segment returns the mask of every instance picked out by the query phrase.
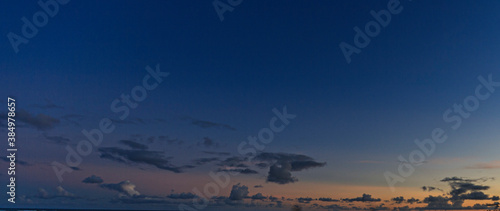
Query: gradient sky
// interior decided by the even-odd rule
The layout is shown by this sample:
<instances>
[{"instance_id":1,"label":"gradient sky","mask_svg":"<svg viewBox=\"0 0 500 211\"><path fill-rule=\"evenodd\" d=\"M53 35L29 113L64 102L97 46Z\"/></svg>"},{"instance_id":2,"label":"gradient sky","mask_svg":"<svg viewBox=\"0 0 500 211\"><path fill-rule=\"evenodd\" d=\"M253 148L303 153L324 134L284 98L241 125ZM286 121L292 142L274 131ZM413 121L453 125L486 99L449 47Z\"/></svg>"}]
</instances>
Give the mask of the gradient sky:
<instances>
[{"instance_id":1,"label":"gradient sky","mask_svg":"<svg viewBox=\"0 0 500 211\"><path fill-rule=\"evenodd\" d=\"M500 192L500 183L493 179L500 171L500 158L498 154L500 93L494 92L455 130L450 129L453 123L443 121L443 113L476 92L480 76L500 82L500 14L500 1L400 1L401 13L393 15L389 24L348 63L339 47L341 41L353 45L354 27L364 28L367 22L374 20L369 11L386 10L388 1L244 1L220 20L212 1L74 1L59 6L59 12L15 53L7 36L11 32L22 36L23 16L32 21L33 14L42 10L36 1L5 2L1 8L0 30L4 36L0 41L1 96L6 100L10 96L16 98L18 159L27 163L18 162L16 204L8 203L6 194L1 198L0 207L175 209L182 203L193 207L193 188L201 190L212 181L209 172L224 173L223 169L243 172L230 178L229 186L223 187L204 210L288 210L296 204L305 208L333 209L350 208L436 207L454 209L452 202L462 200L463 207L493 203ZM112 119L116 128L70 173L60 183L51 167L53 162L65 163L66 146L74 147L86 137L80 131L97 128L102 117ZM406 157L417 148L413 140L429 138L434 128L443 128L449 136L413 173L391 191L384 176L387 171L398 173L398 155ZM148 65L154 68L158 63L161 71L170 73L123 121L109 108L113 101L142 83ZM284 107L296 117L250 161L237 150L239 144L268 127L276 109L282 111ZM7 184L7 162L0 162L0 182ZM467 184L483 188L467 190L455 196L452 191ZM1 137L7 137L6 126L2 123ZM0 109L1 118L6 118L6 107ZM420 200L412 204L406 200L413 197ZM438 189L426 192L423 188L430 186ZM285 180L288 172L296 181ZM400 196L406 199L400 203L393 198ZM81 182L89 177L96 183Z\"/></svg>"}]
</instances>

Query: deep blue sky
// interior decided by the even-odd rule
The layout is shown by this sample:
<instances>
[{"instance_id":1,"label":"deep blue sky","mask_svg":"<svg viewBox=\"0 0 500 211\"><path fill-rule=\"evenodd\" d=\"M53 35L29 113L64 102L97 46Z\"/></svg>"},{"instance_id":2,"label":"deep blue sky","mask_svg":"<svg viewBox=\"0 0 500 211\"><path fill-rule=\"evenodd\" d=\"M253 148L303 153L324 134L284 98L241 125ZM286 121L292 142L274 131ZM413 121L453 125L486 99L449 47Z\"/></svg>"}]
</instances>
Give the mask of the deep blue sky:
<instances>
[{"instance_id":1,"label":"deep blue sky","mask_svg":"<svg viewBox=\"0 0 500 211\"><path fill-rule=\"evenodd\" d=\"M51 128L41 129L28 120L18 128L21 157L32 165L19 175L19 184L25 184L17 193L32 198L31 206L59 207L62 202L57 199L45 199L35 196L39 188L50 190L60 185L84 199L69 201L78 205L85 204L85 196L104 189L79 182L85 177L95 175L102 177L105 184L116 184L129 179L143 195L167 195L174 186L176 193L191 192L193 179L201 188L206 177L195 179L197 175L219 167L215 164L186 170L183 185L162 186L160 191L150 183L160 177L175 181L179 174L138 165L127 165L100 158L103 153L96 150L84 160L82 170L70 176L69 182L59 184L49 165L52 161L64 162L64 145L52 143L47 137L66 137L73 145L84 139L81 130L95 128L102 117L119 118L109 108L113 100L142 82L146 67L160 64L161 70L171 73L131 114L129 120L141 119L146 123L117 124L117 130L107 137L102 146L125 148L118 140L141 141L136 137L165 136L182 140L183 144L171 145L142 141L152 149L159 150L176 165L190 165L195 158L207 157L202 151L228 152L238 157L237 145L266 126L273 115L272 108L286 108L298 117L266 147L265 152L309 155L316 162L326 162L326 166L294 173L300 181L279 186L266 180L268 169L260 169L258 176L237 176L231 183L251 186L264 182L264 190L250 190L250 194L275 195L282 188L281 197L292 198L306 196L319 197L330 189L337 194L325 197L341 198L359 196L367 192L356 188L344 197L337 189L353 186L376 188L370 193L383 200L402 195L406 198L422 194L420 187L448 176L487 177L498 173L498 167L472 171L470 166L483 163L491 164L500 159L494 150L499 137L497 130L500 98L495 91L463 124L460 130L450 133L450 141L438 146L438 150L403 186L402 193L390 193L382 172L397 170L397 157L401 154L406 156L416 148L412 140L427 138L435 127L450 128L442 119L444 111L473 93L480 75L500 81L499 45L500 1L401 1L402 12L392 16L391 22L358 54L353 54L351 64L347 63L339 47L341 41L353 45L354 27L364 28L365 24L373 19L369 11L387 9L387 1L245 1L224 15L224 21L220 21L211 1L73 1L60 6L59 10L28 44L21 44L16 54L6 36L10 32L21 34L22 17L32 18L34 13L41 10L35 1L6 2L0 9L0 30L4 36L0 40L1 97L15 96L18 108L35 117L42 113L60 121ZM325 187L317 195L309 189L303 193L291 191L308 185ZM132 172L118 176L101 170L107 165L118 166L120 172ZM219 123L219 127L205 128L196 126L195 120ZM27 173L32 171L46 174L47 178L34 180ZM108 191L103 206L115 206L106 199L115 197L116 192ZM203 141L206 136L219 145L205 146ZM227 197L232 190L228 187L220 194ZM52 102L57 108L42 108ZM70 122L66 115L79 116ZM7 182L7 176L2 171L0 178Z\"/></svg>"}]
</instances>

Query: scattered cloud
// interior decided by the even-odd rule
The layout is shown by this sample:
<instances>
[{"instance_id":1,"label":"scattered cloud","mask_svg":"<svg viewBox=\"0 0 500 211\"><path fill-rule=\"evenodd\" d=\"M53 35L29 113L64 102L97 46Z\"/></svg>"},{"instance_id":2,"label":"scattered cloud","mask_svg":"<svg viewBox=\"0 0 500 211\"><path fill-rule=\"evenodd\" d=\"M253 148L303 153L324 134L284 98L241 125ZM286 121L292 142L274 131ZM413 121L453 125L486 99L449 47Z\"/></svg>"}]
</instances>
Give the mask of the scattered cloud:
<instances>
[{"instance_id":1,"label":"scattered cloud","mask_svg":"<svg viewBox=\"0 0 500 211\"><path fill-rule=\"evenodd\" d=\"M492 161L483 163L479 163L469 166L465 167L468 169L496 169L500 168L500 160L496 160Z\"/></svg>"},{"instance_id":2,"label":"scattered cloud","mask_svg":"<svg viewBox=\"0 0 500 211\"><path fill-rule=\"evenodd\" d=\"M227 152L223 152L207 151L202 151L203 153L212 155L227 156L231 155L231 153Z\"/></svg>"},{"instance_id":3,"label":"scattered cloud","mask_svg":"<svg viewBox=\"0 0 500 211\"><path fill-rule=\"evenodd\" d=\"M108 159L114 161L129 164L144 164L154 166L160 169L171 171L176 173L180 173L185 168L192 168L192 166L184 165L186 166L175 166L170 163L170 157L165 157L163 152L159 151L139 150L133 149L131 150L127 149L123 149L115 147L104 147L99 149L100 154L101 153L100 157L104 159Z\"/></svg>"},{"instance_id":4,"label":"scattered cloud","mask_svg":"<svg viewBox=\"0 0 500 211\"><path fill-rule=\"evenodd\" d=\"M148 146L134 141L128 140L120 140L119 143L127 146L133 149L145 150L148 149Z\"/></svg>"},{"instance_id":5,"label":"scattered cloud","mask_svg":"<svg viewBox=\"0 0 500 211\"><path fill-rule=\"evenodd\" d=\"M298 181L298 179L292 176L291 172L296 171L300 171L305 170L310 168L321 167L325 166L327 164L324 162L317 162L312 158L308 156L299 154L279 153L259 153L254 159L254 160L263 162L270 166L267 181L276 183L281 184L285 184L292 183ZM257 166L262 167L264 166L261 162Z\"/></svg>"},{"instance_id":6,"label":"scattered cloud","mask_svg":"<svg viewBox=\"0 0 500 211\"><path fill-rule=\"evenodd\" d=\"M298 181L298 179L292 176L291 172L292 168L290 163L284 162L283 163L279 163L273 164L270 168L267 178L267 182L272 182L280 184L285 184L292 183Z\"/></svg>"},{"instance_id":7,"label":"scattered cloud","mask_svg":"<svg viewBox=\"0 0 500 211\"><path fill-rule=\"evenodd\" d=\"M198 197L198 196L192 193L181 193L177 194L173 193L169 195L168 194L167 198L176 199L194 199L192 198Z\"/></svg>"},{"instance_id":8,"label":"scattered cloud","mask_svg":"<svg viewBox=\"0 0 500 211\"><path fill-rule=\"evenodd\" d=\"M222 172L220 171L225 172L237 172L243 174L258 174L258 172L254 170L247 168L242 168L244 169L238 168L234 168L232 169L220 169L217 171Z\"/></svg>"},{"instance_id":9,"label":"scattered cloud","mask_svg":"<svg viewBox=\"0 0 500 211\"><path fill-rule=\"evenodd\" d=\"M208 148L211 147L219 147L220 145L219 143L212 139L208 137L204 137L202 141L198 143L198 146L203 146Z\"/></svg>"},{"instance_id":10,"label":"scattered cloud","mask_svg":"<svg viewBox=\"0 0 500 211\"><path fill-rule=\"evenodd\" d=\"M203 165L211 162L218 161L219 161L219 158L215 157L210 157L212 158L202 158L194 159L193 162L197 165Z\"/></svg>"},{"instance_id":11,"label":"scattered cloud","mask_svg":"<svg viewBox=\"0 0 500 211\"><path fill-rule=\"evenodd\" d=\"M56 189L56 193L52 194L51 194L47 191L45 189L41 188L38 189L38 194L34 197L41 199L45 199L64 198L74 199L78 198L75 194L71 193L66 190L61 186L57 186Z\"/></svg>"},{"instance_id":12,"label":"scattered cloud","mask_svg":"<svg viewBox=\"0 0 500 211\"><path fill-rule=\"evenodd\" d=\"M405 202L405 200L403 196L399 196L399 197L392 198L391 201L396 202L394 203L400 204L404 202Z\"/></svg>"},{"instance_id":13,"label":"scattered cloud","mask_svg":"<svg viewBox=\"0 0 500 211\"><path fill-rule=\"evenodd\" d=\"M427 208L435 208L444 209L451 208L451 205L448 203L449 199L449 198L441 196L428 196L422 201L425 203L427 203Z\"/></svg>"},{"instance_id":14,"label":"scattered cloud","mask_svg":"<svg viewBox=\"0 0 500 211\"><path fill-rule=\"evenodd\" d=\"M244 185L240 185L240 183L237 184L232 186L232 188L230 194L229 199L234 201L235 200L243 200L243 199L248 197L249 191L248 192L248 187Z\"/></svg>"},{"instance_id":15,"label":"scattered cloud","mask_svg":"<svg viewBox=\"0 0 500 211\"><path fill-rule=\"evenodd\" d=\"M454 176L455 177L446 177L439 181L446 183L450 186L451 190L447 195L439 196L430 196L425 198L423 202L428 204L427 208L461 208L465 200L488 200L499 199L495 196L491 197L483 192L490 189L490 186L483 185L478 183L489 181L495 179L490 177L486 177L474 179ZM421 189L430 191L430 186L425 186Z\"/></svg>"},{"instance_id":16,"label":"scattered cloud","mask_svg":"<svg viewBox=\"0 0 500 211\"><path fill-rule=\"evenodd\" d=\"M427 191L430 192L435 190L444 191L441 189L436 187L430 186L423 186L421 187L423 191Z\"/></svg>"},{"instance_id":17,"label":"scattered cloud","mask_svg":"<svg viewBox=\"0 0 500 211\"><path fill-rule=\"evenodd\" d=\"M320 201L327 202L338 202L339 200L331 198L323 197L317 199Z\"/></svg>"},{"instance_id":18,"label":"scattered cloud","mask_svg":"<svg viewBox=\"0 0 500 211\"><path fill-rule=\"evenodd\" d=\"M94 184L98 184L103 182L103 179L102 178L95 175L91 175L91 176L86 178L82 181L83 183Z\"/></svg>"},{"instance_id":19,"label":"scattered cloud","mask_svg":"<svg viewBox=\"0 0 500 211\"><path fill-rule=\"evenodd\" d=\"M185 117L182 119L185 119L191 122L191 124L192 124L205 129L210 128L220 128L234 131L237 129L227 124L218 123L209 121L201 120L189 117Z\"/></svg>"},{"instance_id":20,"label":"scattered cloud","mask_svg":"<svg viewBox=\"0 0 500 211\"><path fill-rule=\"evenodd\" d=\"M379 198L371 198L373 197L369 194L364 194L360 197L352 198L348 198L342 199L343 201L352 202L378 202L382 200Z\"/></svg>"},{"instance_id":21,"label":"scattered cloud","mask_svg":"<svg viewBox=\"0 0 500 211\"><path fill-rule=\"evenodd\" d=\"M268 198L261 193L258 193L250 197L252 200L263 200Z\"/></svg>"},{"instance_id":22,"label":"scattered cloud","mask_svg":"<svg viewBox=\"0 0 500 211\"><path fill-rule=\"evenodd\" d=\"M20 161L17 157L15 163L18 164L26 166L31 166L31 164L25 161L21 160ZM6 156L2 156L1 158L0 156L0 160L4 161L5 162L10 163L9 157L8 159Z\"/></svg>"},{"instance_id":23,"label":"scattered cloud","mask_svg":"<svg viewBox=\"0 0 500 211\"><path fill-rule=\"evenodd\" d=\"M61 145L68 145L71 141L70 139L62 136L50 136L45 133L43 133L44 138L52 142L53 143Z\"/></svg>"},{"instance_id":24,"label":"scattered cloud","mask_svg":"<svg viewBox=\"0 0 500 211\"><path fill-rule=\"evenodd\" d=\"M38 130L44 131L47 130L54 128L56 125L60 123L60 120L45 114L41 113L37 115L36 116L31 114L27 111L22 109L20 109L16 111L16 120L25 123L30 126L34 127ZM7 113L2 113L0 117L5 118L7 117Z\"/></svg>"},{"instance_id":25,"label":"scattered cloud","mask_svg":"<svg viewBox=\"0 0 500 211\"><path fill-rule=\"evenodd\" d=\"M297 202L302 203L310 203L313 199L309 197L301 197L296 199L299 201Z\"/></svg>"},{"instance_id":26,"label":"scattered cloud","mask_svg":"<svg viewBox=\"0 0 500 211\"><path fill-rule=\"evenodd\" d=\"M135 191L136 186L128 180L126 180L119 183L113 184L114 183L106 184L101 184L100 187L103 188L116 191L127 196L139 196L140 194L136 189Z\"/></svg>"}]
</instances>

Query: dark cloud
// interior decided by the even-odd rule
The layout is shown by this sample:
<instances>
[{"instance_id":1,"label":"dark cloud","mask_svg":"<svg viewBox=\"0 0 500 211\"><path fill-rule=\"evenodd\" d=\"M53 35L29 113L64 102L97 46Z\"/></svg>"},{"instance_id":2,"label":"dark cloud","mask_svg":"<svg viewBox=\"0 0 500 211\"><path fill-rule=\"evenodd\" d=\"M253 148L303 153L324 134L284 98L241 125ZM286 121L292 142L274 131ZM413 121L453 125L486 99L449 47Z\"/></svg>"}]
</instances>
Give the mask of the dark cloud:
<instances>
[{"instance_id":1,"label":"dark cloud","mask_svg":"<svg viewBox=\"0 0 500 211\"><path fill-rule=\"evenodd\" d=\"M119 183L113 184L114 183L108 184L101 184L100 187L103 188L116 191L126 196L137 196L142 195L137 191L135 189L136 186L134 184L127 180L126 180Z\"/></svg>"},{"instance_id":2,"label":"dark cloud","mask_svg":"<svg viewBox=\"0 0 500 211\"><path fill-rule=\"evenodd\" d=\"M474 191L469 193L460 195L460 198L466 200L488 200L491 198L488 195L478 191Z\"/></svg>"},{"instance_id":3,"label":"dark cloud","mask_svg":"<svg viewBox=\"0 0 500 211\"><path fill-rule=\"evenodd\" d=\"M329 198L322 197L317 199L320 201L329 202L337 202L340 200Z\"/></svg>"},{"instance_id":4,"label":"dark cloud","mask_svg":"<svg viewBox=\"0 0 500 211\"><path fill-rule=\"evenodd\" d=\"M262 195L264 194L260 193L258 193L250 197L252 200L264 200L268 198Z\"/></svg>"},{"instance_id":5,"label":"dark cloud","mask_svg":"<svg viewBox=\"0 0 500 211\"><path fill-rule=\"evenodd\" d=\"M168 201L163 197L153 196L142 195L128 196L121 194L123 195L119 197L112 200L111 202L115 203L130 204L172 204L172 202Z\"/></svg>"},{"instance_id":6,"label":"dark cloud","mask_svg":"<svg viewBox=\"0 0 500 211\"><path fill-rule=\"evenodd\" d=\"M360 197L352 198L348 198L342 199L343 201L352 202L378 202L382 200L379 198L371 198L373 197L369 194L364 194Z\"/></svg>"},{"instance_id":7,"label":"dark cloud","mask_svg":"<svg viewBox=\"0 0 500 211\"><path fill-rule=\"evenodd\" d=\"M444 182L485 182L489 180L494 180L494 178L490 177L484 177L476 179L467 178L463 177L459 177L455 176L453 177L446 177L443 179L439 181Z\"/></svg>"},{"instance_id":8,"label":"dark cloud","mask_svg":"<svg viewBox=\"0 0 500 211\"><path fill-rule=\"evenodd\" d=\"M220 144L215 141L212 139L208 137L204 137L202 141L198 143L198 146L203 146L208 148L211 147L219 147Z\"/></svg>"},{"instance_id":9,"label":"dark cloud","mask_svg":"<svg viewBox=\"0 0 500 211\"><path fill-rule=\"evenodd\" d=\"M318 167L322 167L326 165L326 163L321 163L314 161L294 161L292 162L291 163L291 171L300 171L311 168Z\"/></svg>"},{"instance_id":10,"label":"dark cloud","mask_svg":"<svg viewBox=\"0 0 500 211\"><path fill-rule=\"evenodd\" d=\"M193 162L197 165L204 165L204 164L212 162L217 161L220 159L216 157L211 157L213 158L202 158L194 159Z\"/></svg>"},{"instance_id":11,"label":"dark cloud","mask_svg":"<svg viewBox=\"0 0 500 211\"><path fill-rule=\"evenodd\" d=\"M56 144L65 145L67 145L72 141L68 138L67 138L60 136L50 136L45 133L43 133L44 138Z\"/></svg>"},{"instance_id":12,"label":"dark cloud","mask_svg":"<svg viewBox=\"0 0 500 211\"><path fill-rule=\"evenodd\" d=\"M229 125L225 124L208 121L200 120L189 117L185 117L184 119L186 119L190 121L191 123L192 124L205 129L210 128L219 128L226 129L234 131L236 130L235 128Z\"/></svg>"},{"instance_id":13,"label":"dark cloud","mask_svg":"<svg viewBox=\"0 0 500 211\"><path fill-rule=\"evenodd\" d=\"M416 199L412 197L413 198L407 199L407 203L413 204L414 203L418 203L422 202L418 199Z\"/></svg>"},{"instance_id":14,"label":"dark cloud","mask_svg":"<svg viewBox=\"0 0 500 211\"><path fill-rule=\"evenodd\" d=\"M292 183L298 181L298 179L292 176L291 171L291 164L286 162L284 162L280 164L274 164L270 167L267 179L268 182L272 182L280 184L285 184Z\"/></svg>"},{"instance_id":15,"label":"dark cloud","mask_svg":"<svg viewBox=\"0 0 500 211\"><path fill-rule=\"evenodd\" d=\"M231 155L231 153L227 152L222 152L206 151L202 151L203 153L212 155L227 156Z\"/></svg>"},{"instance_id":16,"label":"dark cloud","mask_svg":"<svg viewBox=\"0 0 500 211\"><path fill-rule=\"evenodd\" d=\"M176 199L192 199L198 197L198 196L192 193L185 193L175 194L173 193L169 195L168 194L167 198Z\"/></svg>"},{"instance_id":17,"label":"dark cloud","mask_svg":"<svg viewBox=\"0 0 500 211\"><path fill-rule=\"evenodd\" d=\"M237 172L243 174L258 174L258 172L254 170L247 168L242 169L238 168L234 168L236 169L220 169L217 171L222 172Z\"/></svg>"},{"instance_id":18,"label":"dark cloud","mask_svg":"<svg viewBox=\"0 0 500 211\"><path fill-rule=\"evenodd\" d=\"M114 147L105 147L103 148L99 148L99 152L101 153L100 157L104 159L108 159L119 162L130 164L144 164L154 166L160 169L171 171L176 173L180 173L185 168L191 168L194 166L175 166L170 163L169 158L165 157L162 152L158 151L138 150L134 150L122 149Z\"/></svg>"},{"instance_id":19,"label":"dark cloud","mask_svg":"<svg viewBox=\"0 0 500 211\"><path fill-rule=\"evenodd\" d=\"M273 196L269 196L268 199L272 201L278 201L278 198Z\"/></svg>"},{"instance_id":20,"label":"dark cloud","mask_svg":"<svg viewBox=\"0 0 500 211\"><path fill-rule=\"evenodd\" d=\"M307 169L317 167L322 167L326 165L326 163L317 162L312 158L308 156L299 154L279 153L260 153L253 159L257 161L262 161L256 166L263 167L265 163L266 165L270 165L270 167L267 179L268 182L272 182L280 184L284 184L291 183L298 181L298 179L292 176L291 172L297 171L301 171Z\"/></svg>"},{"instance_id":21,"label":"dark cloud","mask_svg":"<svg viewBox=\"0 0 500 211\"><path fill-rule=\"evenodd\" d=\"M254 188L263 188L263 186L261 185L255 185Z\"/></svg>"},{"instance_id":22,"label":"dark cloud","mask_svg":"<svg viewBox=\"0 0 500 211\"><path fill-rule=\"evenodd\" d=\"M481 204L478 203L474 204L472 208L475 209L488 210L488 206L484 204Z\"/></svg>"},{"instance_id":23,"label":"dark cloud","mask_svg":"<svg viewBox=\"0 0 500 211\"><path fill-rule=\"evenodd\" d=\"M428 192L435 190L444 191L442 189L431 186L422 186L422 190L425 191L430 191Z\"/></svg>"},{"instance_id":24,"label":"dark cloud","mask_svg":"<svg viewBox=\"0 0 500 211\"><path fill-rule=\"evenodd\" d=\"M391 201L396 202L394 203L400 204L404 202L405 200L403 196L399 196L399 197L392 198Z\"/></svg>"},{"instance_id":25,"label":"dark cloud","mask_svg":"<svg viewBox=\"0 0 500 211\"><path fill-rule=\"evenodd\" d=\"M98 184L103 182L103 179L102 178L95 175L92 175L86 178L82 181L83 183L94 184Z\"/></svg>"},{"instance_id":26,"label":"dark cloud","mask_svg":"<svg viewBox=\"0 0 500 211\"><path fill-rule=\"evenodd\" d=\"M441 196L427 196L423 201L423 202L428 204L427 207L428 208L441 209L445 209L453 207L448 203L449 199L449 198Z\"/></svg>"},{"instance_id":27,"label":"dark cloud","mask_svg":"<svg viewBox=\"0 0 500 211\"><path fill-rule=\"evenodd\" d=\"M145 150L148 149L148 146L134 141L128 140L120 140L119 143L127 146L133 149Z\"/></svg>"},{"instance_id":28,"label":"dark cloud","mask_svg":"<svg viewBox=\"0 0 500 211\"><path fill-rule=\"evenodd\" d=\"M495 178L489 178L485 177L476 179L460 177L455 176L453 177L446 177L439 181L446 183L450 186L451 190L448 194L451 197L434 197L428 196L424 201L424 203L428 203L428 208L446 208L450 206L454 208L461 208L465 200L486 200L493 199L493 197L490 197L482 191L487 190L491 187L477 183L485 182L489 180L493 180ZM430 191L436 189L430 186L425 186L421 189ZM447 203L451 201L451 205Z\"/></svg>"},{"instance_id":29,"label":"dark cloud","mask_svg":"<svg viewBox=\"0 0 500 211\"><path fill-rule=\"evenodd\" d=\"M222 161L218 164L219 166L228 167L244 167L241 165L244 161L245 163L245 159L241 157L233 156L234 157L229 157Z\"/></svg>"},{"instance_id":30,"label":"dark cloud","mask_svg":"<svg viewBox=\"0 0 500 211\"><path fill-rule=\"evenodd\" d=\"M248 192L249 194L248 187L244 185L240 185L240 183L237 184L232 186L232 189L230 195L228 199L231 200L243 200L243 199L248 197Z\"/></svg>"},{"instance_id":31,"label":"dark cloud","mask_svg":"<svg viewBox=\"0 0 500 211\"><path fill-rule=\"evenodd\" d=\"M25 161L21 160L19 160L16 156L16 164L27 166L31 166L31 164ZM1 160L5 162L10 163L9 157L8 159L6 156L1 156L0 159Z\"/></svg>"},{"instance_id":32,"label":"dark cloud","mask_svg":"<svg viewBox=\"0 0 500 211\"><path fill-rule=\"evenodd\" d=\"M60 124L60 120L50 116L41 113L35 116L30 114L27 110L20 109L16 111L16 120L17 120L26 124L34 127L39 130L43 131L48 130L54 128L59 122ZM2 117L7 117L6 113L0 115Z\"/></svg>"},{"instance_id":33,"label":"dark cloud","mask_svg":"<svg viewBox=\"0 0 500 211\"><path fill-rule=\"evenodd\" d=\"M267 168L269 165L270 164L264 163L257 163L256 166L260 168Z\"/></svg>"},{"instance_id":34,"label":"dark cloud","mask_svg":"<svg viewBox=\"0 0 500 211\"><path fill-rule=\"evenodd\" d=\"M351 210L353 209L345 206L341 206L337 204L332 204L330 205L320 205L320 208L324 209L333 210Z\"/></svg>"},{"instance_id":35,"label":"dark cloud","mask_svg":"<svg viewBox=\"0 0 500 211\"><path fill-rule=\"evenodd\" d=\"M310 203L313 199L309 197L301 197L296 199L299 201L297 202L302 203Z\"/></svg>"},{"instance_id":36,"label":"dark cloud","mask_svg":"<svg viewBox=\"0 0 500 211\"><path fill-rule=\"evenodd\" d=\"M463 201L471 197L480 197L485 194L479 191L487 190L491 187L477 184L474 184L479 181L487 181L482 178L480 179L468 179L453 177L455 178L446 178L440 181L448 183L452 189L449 194L451 195L450 201L452 202L453 207L462 207Z\"/></svg>"}]
</instances>

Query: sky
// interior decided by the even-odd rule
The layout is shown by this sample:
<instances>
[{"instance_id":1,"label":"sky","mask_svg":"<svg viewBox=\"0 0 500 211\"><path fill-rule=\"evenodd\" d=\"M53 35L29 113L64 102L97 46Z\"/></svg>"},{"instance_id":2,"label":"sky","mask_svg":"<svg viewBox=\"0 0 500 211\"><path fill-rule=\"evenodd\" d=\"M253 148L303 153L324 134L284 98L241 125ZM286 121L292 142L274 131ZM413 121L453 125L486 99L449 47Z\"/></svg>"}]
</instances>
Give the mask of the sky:
<instances>
[{"instance_id":1,"label":"sky","mask_svg":"<svg viewBox=\"0 0 500 211\"><path fill-rule=\"evenodd\" d=\"M115 1L42 0L5 2L1 8L0 69L4 107L0 109L2 145L0 164L0 179L4 185L9 184L8 131L8 97L15 99L16 176L15 203L9 202L9 194L3 194L0 208L60 208L177 210L286 210L405 209L418 208L431 209L493 208L500 196L500 183L495 178L500 172L500 157L497 152L500 98L499 23L500 2L495 1L367 0L345 1L249 1L245 0L185 1Z\"/></svg>"}]
</instances>

